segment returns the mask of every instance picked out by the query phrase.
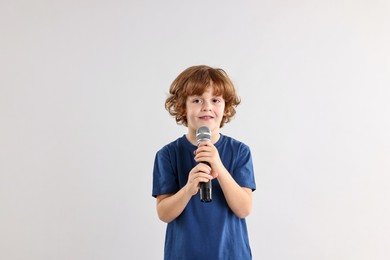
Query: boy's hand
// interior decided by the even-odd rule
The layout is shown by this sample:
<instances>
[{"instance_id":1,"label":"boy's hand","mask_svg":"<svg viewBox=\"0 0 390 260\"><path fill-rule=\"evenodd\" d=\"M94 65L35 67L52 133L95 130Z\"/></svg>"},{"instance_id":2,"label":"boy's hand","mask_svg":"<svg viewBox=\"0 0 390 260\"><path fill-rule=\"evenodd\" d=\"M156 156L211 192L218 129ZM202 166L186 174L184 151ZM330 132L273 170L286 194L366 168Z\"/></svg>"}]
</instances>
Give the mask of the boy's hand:
<instances>
[{"instance_id":1,"label":"boy's hand","mask_svg":"<svg viewBox=\"0 0 390 260\"><path fill-rule=\"evenodd\" d=\"M199 163L202 162L208 162L210 165L212 170L211 173L212 177L214 178L218 177L218 173L221 172L224 167L220 158L217 148L209 141L206 141L199 144L198 149L194 152L195 154L195 161Z\"/></svg>"},{"instance_id":2,"label":"boy's hand","mask_svg":"<svg viewBox=\"0 0 390 260\"><path fill-rule=\"evenodd\" d=\"M192 195L194 195L199 191L200 187L200 182L207 182L213 178L211 174L211 167L205 164L201 164L203 163L197 165L191 170L189 174L188 179L186 186L186 190Z\"/></svg>"}]
</instances>

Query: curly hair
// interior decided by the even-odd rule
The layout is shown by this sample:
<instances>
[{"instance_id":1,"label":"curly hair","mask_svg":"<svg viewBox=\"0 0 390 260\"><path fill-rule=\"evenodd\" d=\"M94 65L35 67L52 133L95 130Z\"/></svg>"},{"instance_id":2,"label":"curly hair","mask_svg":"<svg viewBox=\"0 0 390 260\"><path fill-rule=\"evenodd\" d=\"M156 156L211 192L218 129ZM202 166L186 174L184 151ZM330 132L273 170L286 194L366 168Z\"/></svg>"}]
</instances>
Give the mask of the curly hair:
<instances>
[{"instance_id":1,"label":"curly hair","mask_svg":"<svg viewBox=\"0 0 390 260\"><path fill-rule=\"evenodd\" d=\"M175 119L177 123L187 126L186 107L186 101L188 96L197 95L202 95L208 87L213 87L213 94L217 96L222 96L225 102L225 111L220 126L222 128L224 124L230 122L236 113L236 108L241 102L241 101L237 94L235 87L227 74L223 69L210 67L205 65L199 65L190 67L180 73L172 83L169 90L169 95L165 102L165 108Z\"/></svg>"}]
</instances>

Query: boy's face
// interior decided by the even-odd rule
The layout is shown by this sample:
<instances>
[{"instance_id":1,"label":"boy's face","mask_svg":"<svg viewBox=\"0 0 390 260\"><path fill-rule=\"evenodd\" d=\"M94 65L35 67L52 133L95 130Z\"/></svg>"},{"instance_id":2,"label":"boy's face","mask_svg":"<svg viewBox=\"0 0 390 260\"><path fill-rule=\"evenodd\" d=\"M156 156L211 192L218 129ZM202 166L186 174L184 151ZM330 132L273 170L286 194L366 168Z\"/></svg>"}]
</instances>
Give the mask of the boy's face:
<instances>
[{"instance_id":1,"label":"boy's face","mask_svg":"<svg viewBox=\"0 0 390 260\"><path fill-rule=\"evenodd\" d=\"M222 96L214 96L212 87L210 87L200 96L195 95L187 97L186 105L186 109L187 123L189 131L196 131L198 127L205 126L209 127L213 134L219 133L219 128L224 115L225 102Z\"/></svg>"}]
</instances>

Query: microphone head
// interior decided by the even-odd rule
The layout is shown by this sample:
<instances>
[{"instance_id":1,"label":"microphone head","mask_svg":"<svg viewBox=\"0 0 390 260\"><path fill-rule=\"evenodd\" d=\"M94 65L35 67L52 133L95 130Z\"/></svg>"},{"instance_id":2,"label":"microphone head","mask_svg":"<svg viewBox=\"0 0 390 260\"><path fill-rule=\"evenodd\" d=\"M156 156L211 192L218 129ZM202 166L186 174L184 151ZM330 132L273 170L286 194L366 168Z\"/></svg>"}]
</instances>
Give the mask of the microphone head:
<instances>
[{"instance_id":1,"label":"microphone head","mask_svg":"<svg viewBox=\"0 0 390 260\"><path fill-rule=\"evenodd\" d=\"M206 126L202 126L198 128L196 132L196 136L197 144L199 145L201 142L206 141L211 141L211 130Z\"/></svg>"}]
</instances>

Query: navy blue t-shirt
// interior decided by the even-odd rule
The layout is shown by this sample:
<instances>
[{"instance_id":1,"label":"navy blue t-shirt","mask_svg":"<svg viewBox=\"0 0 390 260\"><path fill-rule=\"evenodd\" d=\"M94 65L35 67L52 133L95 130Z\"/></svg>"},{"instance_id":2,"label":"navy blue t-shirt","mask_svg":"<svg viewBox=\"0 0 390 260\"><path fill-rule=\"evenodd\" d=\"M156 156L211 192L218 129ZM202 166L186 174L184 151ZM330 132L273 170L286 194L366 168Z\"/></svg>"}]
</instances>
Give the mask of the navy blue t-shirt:
<instances>
[{"instance_id":1,"label":"navy blue t-shirt","mask_svg":"<svg viewBox=\"0 0 390 260\"><path fill-rule=\"evenodd\" d=\"M200 202L199 193L193 196L182 213L175 219L167 225L164 255L164 260L174 260L178 259L189 260L201 259L206 260L244 260L251 259L251 251L248 236L246 221L237 217L229 207L217 179L212 179L212 202L206 203ZM156 153L153 174L153 186L152 195L156 197L163 194L172 194L177 192L187 183L189 171L198 164L194 160L194 152L198 147L189 142L185 135L166 145ZM218 150L221 160L225 167L239 185L255 190L256 186L250 150L248 146L230 137L221 134L219 139L215 145Z\"/></svg>"}]
</instances>

